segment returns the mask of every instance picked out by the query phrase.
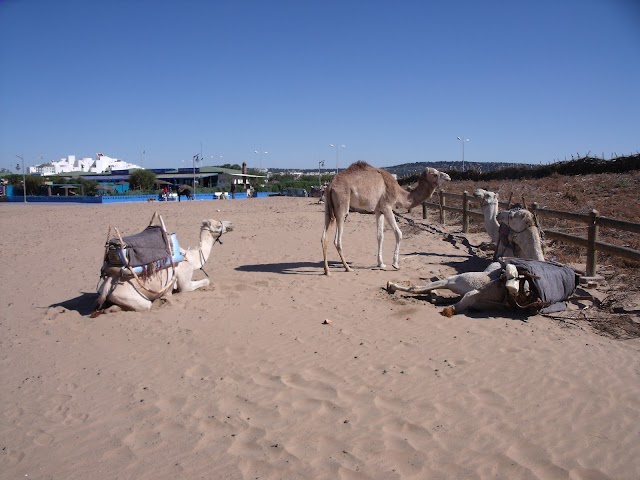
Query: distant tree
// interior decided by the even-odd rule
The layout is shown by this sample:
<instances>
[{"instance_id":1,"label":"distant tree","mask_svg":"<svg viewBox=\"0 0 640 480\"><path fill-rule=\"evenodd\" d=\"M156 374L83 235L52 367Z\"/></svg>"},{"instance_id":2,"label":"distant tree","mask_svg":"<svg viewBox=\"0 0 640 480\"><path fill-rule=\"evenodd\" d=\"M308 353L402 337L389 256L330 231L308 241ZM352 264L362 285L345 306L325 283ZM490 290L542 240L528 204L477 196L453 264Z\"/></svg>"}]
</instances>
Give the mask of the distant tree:
<instances>
[{"instance_id":1,"label":"distant tree","mask_svg":"<svg viewBox=\"0 0 640 480\"><path fill-rule=\"evenodd\" d=\"M29 175L25 175L26 185L26 195L35 195L38 193L40 186L42 182L42 178L38 176ZM19 174L11 174L6 177L9 185L15 186L14 193L16 195L23 195L23 175Z\"/></svg>"},{"instance_id":2,"label":"distant tree","mask_svg":"<svg viewBox=\"0 0 640 480\"><path fill-rule=\"evenodd\" d=\"M236 170L242 170L242 168L240 165L236 164L225 164L216 166L218 168L222 168Z\"/></svg>"},{"instance_id":3,"label":"distant tree","mask_svg":"<svg viewBox=\"0 0 640 480\"><path fill-rule=\"evenodd\" d=\"M153 171L145 169L136 169L130 174L129 179L130 189L151 190L155 185L156 175Z\"/></svg>"}]
</instances>

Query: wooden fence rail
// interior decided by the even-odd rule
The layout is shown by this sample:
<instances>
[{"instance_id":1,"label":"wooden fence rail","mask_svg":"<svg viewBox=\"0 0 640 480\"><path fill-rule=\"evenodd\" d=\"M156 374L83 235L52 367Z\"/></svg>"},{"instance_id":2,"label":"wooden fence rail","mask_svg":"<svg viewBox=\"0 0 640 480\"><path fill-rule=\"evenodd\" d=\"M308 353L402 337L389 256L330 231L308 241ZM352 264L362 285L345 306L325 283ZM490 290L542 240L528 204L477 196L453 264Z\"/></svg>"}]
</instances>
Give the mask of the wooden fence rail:
<instances>
[{"instance_id":1,"label":"wooden fence rail","mask_svg":"<svg viewBox=\"0 0 640 480\"><path fill-rule=\"evenodd\" d=\"M587 249L587 257L586 276L591 277L596 277L597 261L597 253L600 251L640 262L640 251L599 241L599 227L611 228L640 234L640 223L626 221L600 216L596 210L592 210L588 215L574 213L541 208L535 201L531 206L531 211L540 217L559 218L587 224L587 238L572 235L552 230L545 230L545 237L563 242L578 245ZM428 207L434 207L439 209L440 223L445 224L446 220L445 212L450 211L462 214L462 233L467 233L469 229L469 217L484 219L482 212L471 210L469 206L470 199L476 199L466 191L462 194L441 192L439 194L439 205L432 202L423 202L423 219L427 219ZM447 198L461 201L461 207L448 206L446 202ZM500 202L499 206L505 209L509 206L507 202Z\"/></svg>"}]
</instances>

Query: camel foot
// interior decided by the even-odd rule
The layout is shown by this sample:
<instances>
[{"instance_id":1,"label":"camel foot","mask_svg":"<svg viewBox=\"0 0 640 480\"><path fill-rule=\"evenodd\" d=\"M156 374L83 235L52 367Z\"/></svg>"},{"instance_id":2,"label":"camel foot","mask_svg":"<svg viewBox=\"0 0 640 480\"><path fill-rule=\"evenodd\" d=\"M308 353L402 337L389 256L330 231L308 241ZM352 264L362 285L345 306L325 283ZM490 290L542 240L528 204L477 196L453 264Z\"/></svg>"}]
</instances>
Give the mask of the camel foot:
<instances>
[{"instance_id":1,"label":"camel foot","mask_svg":"<svg viewBox=\"0 0 640 480\"><path fill-rule=\"evenodd\" d=\"M447 317L452 317L455 313L455 309L452 307L446 307L442 310L441 315Z\"/></svg>"},{"instance_id":2,"label":"camel foot","mask_svg":"<svg viewBox=\"0 0 640 480\"><path fill-rule=\"evenodd\" d=\"M399 268L400 268L398 263L396 263L392 265L395 270L399 270Z\"/></svg>"}]
</instances>

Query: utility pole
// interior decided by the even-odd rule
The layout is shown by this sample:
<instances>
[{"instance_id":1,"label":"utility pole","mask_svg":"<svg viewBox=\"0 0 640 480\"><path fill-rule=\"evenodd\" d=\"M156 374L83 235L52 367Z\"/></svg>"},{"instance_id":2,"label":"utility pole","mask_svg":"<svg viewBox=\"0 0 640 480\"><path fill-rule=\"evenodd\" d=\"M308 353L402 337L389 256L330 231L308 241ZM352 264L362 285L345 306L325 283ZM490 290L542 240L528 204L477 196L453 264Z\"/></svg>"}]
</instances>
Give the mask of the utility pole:
<instances>
[{"instance_id":1,"label":"utility pole","mask_svg":"<svg viewBox=\"0 0 640 480\"><path fill-rule=\"evenodd\" d=\"M26 195L26 176L24 164L24 159L21 155L16 155L16 157L20 159L22 163L23 184L23 201L26 205L27 202Z\"/></svg>"},{"instance_id":2,"label":"utility pole","mask_svg":"<svg viewBox=\"0 0 640 480\"><path fill-rule=\"evenodd\" d=\"M320 168L325 166L325 161L323 160L321 161L319 161L318 171L319 181L319 185L320 189L322 185L321 182L321 173Z\"/></svg>"}]
</instances>

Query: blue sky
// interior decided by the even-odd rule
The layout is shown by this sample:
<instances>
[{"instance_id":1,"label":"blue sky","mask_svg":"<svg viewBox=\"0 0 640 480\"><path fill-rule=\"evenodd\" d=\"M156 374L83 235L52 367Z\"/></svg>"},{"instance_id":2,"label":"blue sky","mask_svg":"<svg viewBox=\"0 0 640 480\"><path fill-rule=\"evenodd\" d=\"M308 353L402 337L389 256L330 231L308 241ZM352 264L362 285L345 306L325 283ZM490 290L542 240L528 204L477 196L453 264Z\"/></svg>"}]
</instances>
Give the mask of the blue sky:
<instances>
[{"instance_id":1,"label":"blue sky","mask_svg":"<svg viewBox=\"0 0 640 480\"><path fill-rule=\"evenodd\" d=\"M21 154L28 165L70 156L93 156L99 152L149 167L191 166L191 157L202 150L206 165L246 162L254 167L316 168L321 159L334 166L337 154L328 144L347 145L340 152L340 167L361 159L380 167L412 162L462 160L460 136L471 139L465 146L465 161L545 163L577 154L629 154L640 150L640 3L635 0L524 0L520 1L424 0L308 0L148 1L0 0L0 167L13 168Z\"/></svg>"}]
</instances>

